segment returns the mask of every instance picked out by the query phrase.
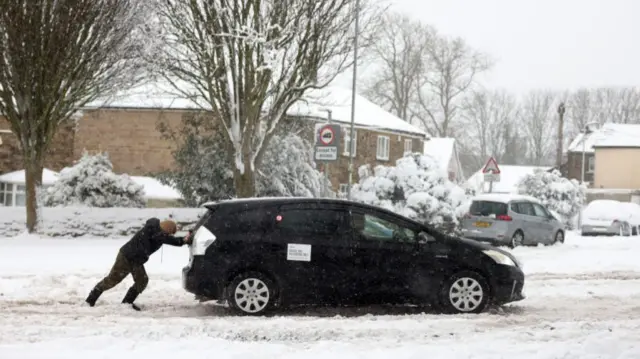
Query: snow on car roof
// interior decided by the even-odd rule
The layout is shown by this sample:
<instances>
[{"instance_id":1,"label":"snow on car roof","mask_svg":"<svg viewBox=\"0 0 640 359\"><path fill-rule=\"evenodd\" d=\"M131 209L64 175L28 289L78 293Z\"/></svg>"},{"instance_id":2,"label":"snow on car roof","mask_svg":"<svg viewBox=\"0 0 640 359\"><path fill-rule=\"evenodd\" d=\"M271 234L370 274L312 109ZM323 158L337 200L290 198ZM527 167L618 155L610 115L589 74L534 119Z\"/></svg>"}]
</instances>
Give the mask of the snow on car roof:
<instances>
[{"instance_id":1,"label":"snow on car roof","mask_svg":"<svg viewBox=\"0 0 640 359\"><path fill-rule=\"evenodd\" d=\"M534 197L525 195L513 194L491 193L487 193L485 194L481 194L476 196L472 198L472 201L488 201L506 203L519 200L535 202L540 204L540 201Z\"/></svg>"}]
</instances>

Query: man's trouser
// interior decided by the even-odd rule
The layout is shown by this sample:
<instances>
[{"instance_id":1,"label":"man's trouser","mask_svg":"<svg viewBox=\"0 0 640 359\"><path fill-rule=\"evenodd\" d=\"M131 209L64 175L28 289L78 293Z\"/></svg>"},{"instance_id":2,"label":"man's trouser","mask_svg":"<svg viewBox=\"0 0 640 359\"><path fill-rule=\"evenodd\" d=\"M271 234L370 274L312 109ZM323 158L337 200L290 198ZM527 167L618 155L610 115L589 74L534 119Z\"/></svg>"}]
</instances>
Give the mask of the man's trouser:
<instances>
[{"instance_id":1,"label":"man's trouser","mask_svg":"<svg viewBox=\"0 0 640 359\"><path fill-rule=\"evenodd\" d=\"M134 280L134 285L131 287L136 290L139 295L146 287L149 280L147 274L143 265L132 265L121 252L118 252L116 259L108 275L97 284L95 288L96 289L102 292L111 289L124 280L128 274L131 274Z\"/></svg>"}]
</instances>

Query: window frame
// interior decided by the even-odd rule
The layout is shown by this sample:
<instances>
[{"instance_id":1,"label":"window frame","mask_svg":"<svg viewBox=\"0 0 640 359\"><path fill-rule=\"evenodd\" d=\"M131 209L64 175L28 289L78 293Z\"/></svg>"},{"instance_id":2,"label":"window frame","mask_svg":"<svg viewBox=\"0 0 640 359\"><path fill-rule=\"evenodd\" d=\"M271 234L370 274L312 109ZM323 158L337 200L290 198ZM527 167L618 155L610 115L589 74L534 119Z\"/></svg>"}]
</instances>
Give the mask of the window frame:
<instances>
[{"instance_id":1,"label":"window frame","mask_svg":"<svg viewBox=\"0 0 640 359\"><path fill-rule=\"evenodd\" d=\"M348 191L348 183L340 183L339 186L339 192L340 194L344 194L346 195Z\"/></svg>"},{"instance_id":2,"label":"window frame","mask_svg":"<svg viewBox=\"0 0 640 359\"><path fill-rule=\"evenodd\" d=\"M404 142L404 154L411 153L413 152L413 139L405 139ZM406 145L408 144L409 146ZM406 148L409 147L408 149Z\"/></svg>"},{"instance_id":3,"label":"window frame","mask_svg":"<svg viewBox=\"0 0 640 359\"><path fill-rule=\"evenodd\" d=\"M550 214L544 206L538 203L531 202L532 205L534 209L535 216L541 218L549 218ZM543 215L541 216L537 214L535 210L538 206L542 211Z\"/></svg>"},{"instance_id":4,"label":"window frame","mask_svg":"<svg viewBox=\"0 0 640 359\"><path fill-rule=\"evenodd\" d=\"M342 155L348 157L349 157L350 132L350 128L345 127L343 131L343 151ZM357 136L357 131L354 127L354 140L353 153L351 157L355 157L357 154L357 143L358 145Z\"/></svg>"},{"instance_id":5,"label":"window frame","mask_svg":"<svg viewBox=\"0 0 640 359\"><path fill-rule=\"evenodd\" d=\"M376 155L376 159L379 160L384 161L388 161L390 156L390 136L378 135L377 138ZM381 145L382 142L382 147Z\"/></svg>"}]
</instances>

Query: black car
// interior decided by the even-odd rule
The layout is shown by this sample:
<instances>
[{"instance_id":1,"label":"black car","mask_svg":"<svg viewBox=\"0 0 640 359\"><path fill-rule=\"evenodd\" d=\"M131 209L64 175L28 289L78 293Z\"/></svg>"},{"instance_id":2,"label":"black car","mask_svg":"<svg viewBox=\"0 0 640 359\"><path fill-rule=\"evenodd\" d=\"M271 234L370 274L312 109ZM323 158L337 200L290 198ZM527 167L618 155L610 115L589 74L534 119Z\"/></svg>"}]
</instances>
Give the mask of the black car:
<instances>
[{"instance_id":1,"label":"black car","mask_svg":"<svg viewBox=\"0 0 640 359\"><path fill-rule=\"evenodd\" d=\"M524 275L516 259L507 252L475 241L448 236L420 223L380 208L344 200L304 198L262 198L234 200L204 204L208 211L195 226L189 264L182 270L183 287L202 301L211 300L227 301L232 309L243 314L262 314L273 308L295 305L413 304L429 304L449 313L480 313L490 304L498 305L523 299Z\"/></svg>"}]
</instances>

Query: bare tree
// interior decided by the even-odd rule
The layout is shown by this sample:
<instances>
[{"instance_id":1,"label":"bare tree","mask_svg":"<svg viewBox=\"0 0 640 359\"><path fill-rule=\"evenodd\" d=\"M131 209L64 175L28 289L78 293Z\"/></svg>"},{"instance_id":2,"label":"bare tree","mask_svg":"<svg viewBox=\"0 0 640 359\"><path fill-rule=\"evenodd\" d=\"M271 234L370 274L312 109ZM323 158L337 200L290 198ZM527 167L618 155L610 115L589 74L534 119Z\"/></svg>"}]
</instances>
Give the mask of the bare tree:
<instances>
[{"instance_id":1,"label":"bare tree","mask_svg":"<svg viewBox=\"0 0 640 359\"><path fill-rule=\"evenodd\" d=\"M529 144L529 155L531 163L538 166L551 164L554 160L555 140L557 137L555 122L557 119L556 109L558 102L558 94L551 91L533 91L526 96L522 104L521 121L523 124Z\"/></svg>"},{"instance_id":2,"label":"bare tree","mask_svg":"<svg viewBox=\"0 0 640 359\"><path fill-rule=\"evenodd\" d=\"M465 93L472 88L478 75L492 67L492 63L486 55L470 47L464 40L440 35L435 38L432 44L428 47L427 64L425 71L416 86L419 104L418 115L424 125L432 134L443 137L448 136L454 136L454 121L459 117L463 103L462 99Z\"/></svg>"},{"instance_id":3,"label":"bare tree","mask_svg":"<svg viewBox=\"0 0 640 359\"><path fill-rule=\"evenodd\" d=\"M32 233L37 227L37 213L36 188L41 183L44 158L58 127L63 121L70 120L82 106L136 80L138 76L137 55L144 46L138 37L142 35L144 28L139 27L143 12L142 2L130 0L13 0L0 2L0 112L10 123L12 132L16 135L21 148L26 176L26 195L27 229Z\"/></svg>"},{"instance_id":4,"label":"bare tree","mask_svg":"<svg viewBox=\"0 0 640 359\"><path fill-rule=\"evenodd\" d=\"M417 97L416 88L421 76L426 72L428 49L432 44L436 32L432 27L411 19L409 16L395 13L387 13L384 17L383 23L378 40L371 48L376 69L372 71L373 75L368 76L365 94L383 107L403 120L411 123L416 111Z\"/></svg>"},{"instance_id":5,"label":"bare tree","mask_svg":"<svg viewBox=\"0 0 640 359\"><path fill-rule=\"evenodd\" d=\"M512 126L518 116L519 108L515 97L502 90L489 91L477 90L465 99L461 116L463 125L465 129L464 140L460 142L464 152L468 153L473 160L474 171L481 167L491 155L501 163L504 163L503 158L509 154L514 162L518 154L512 153L507 153L509 148L514 151L514 143L517 139L517 133Z\"/></svg>"},{"instance_id":6,"label":"bare tree","mask_svg":"<svg viewBox=\"0 0 640 359\"><path fill-rule=\"evenodd\" d=\"M255 169L262 159L266 147L286 113L308 90L323 88L338 74L352 64L352 45L355 11L361 11L362 30L366 35L370 17L362 9L354 9L355 0L294 0L288 1L266 0L164 0L160 8L169 44L162 60L163 76L178 93L198 102L205 110L210 111L230 141L236 193L240 197L249 197L255 194ZM363 37L361 45L366 47L368 38Z\"/></svg>"}]
</instances>

